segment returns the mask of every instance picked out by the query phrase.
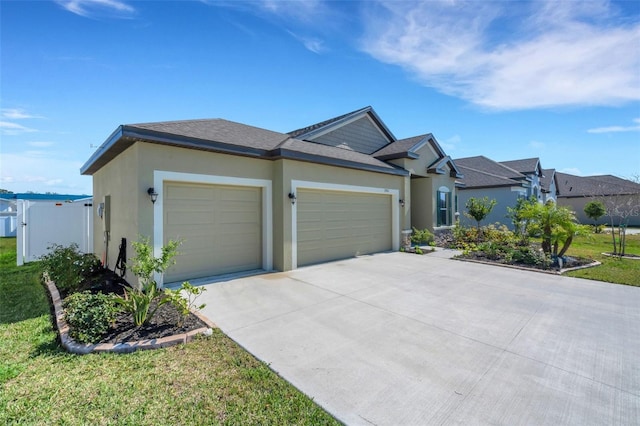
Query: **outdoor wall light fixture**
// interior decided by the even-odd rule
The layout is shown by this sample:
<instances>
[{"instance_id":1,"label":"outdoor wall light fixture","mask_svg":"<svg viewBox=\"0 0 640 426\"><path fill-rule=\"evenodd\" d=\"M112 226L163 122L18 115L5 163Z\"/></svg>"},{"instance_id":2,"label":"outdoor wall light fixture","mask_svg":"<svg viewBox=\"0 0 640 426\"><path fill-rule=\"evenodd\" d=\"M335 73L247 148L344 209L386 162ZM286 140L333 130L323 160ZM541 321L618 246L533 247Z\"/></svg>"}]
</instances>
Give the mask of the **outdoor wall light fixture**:
<instances>
[{"instance_id":1,"label":"outdoor wall light fixture","mask_svg":"<svg viewBox=\"0 0 640 426\"><path fill-rule=\"evenodd\" d=\"M151 188L148 188L147 193L149 195L152 202L153 203L155 203L158 197L158 193L156 193L153 187L149 187Z\"/></svg>"},{"instance_id":2,"label":"outdoor wall light fixture","mask_svg":"<svg viewBox=\"0 0 640 426\"><path fill-rule=\"evenodd\" d=\"M292 192L291 191L288 195L288 197L291 201L292 205L294 205L297 199L296 195Z\"/></svg>"},{"instance_id":3,"label":"outdoor wall light fixture","mask_svg":"<svg viewBox=\"0 0 640 426\"><path fill-rule=\"evenodd\" d=\"M405 200L403 199L399 199L399 203L401 207L404 207L405 205Z\"/></svg>"}]
</instances>

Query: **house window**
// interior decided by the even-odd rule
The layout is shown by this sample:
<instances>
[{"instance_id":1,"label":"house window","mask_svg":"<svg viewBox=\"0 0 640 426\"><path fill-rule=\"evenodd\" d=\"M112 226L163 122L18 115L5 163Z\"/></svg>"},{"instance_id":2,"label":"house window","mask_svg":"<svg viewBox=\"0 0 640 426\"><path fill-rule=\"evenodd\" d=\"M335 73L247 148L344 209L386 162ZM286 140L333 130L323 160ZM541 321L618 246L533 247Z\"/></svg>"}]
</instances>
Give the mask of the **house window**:
<instances>
[{"instance_id":1,"label":"house window","mask_svg":"<svg viewBox=\"0 0 640 426\"><path fill-rule=\"evenodd\" d=\"M437 193L437 226L447 226L451 225L452 209L451 197L451 193L448 188L444 187L440 187Z\"/></svg>"}]
</instances>

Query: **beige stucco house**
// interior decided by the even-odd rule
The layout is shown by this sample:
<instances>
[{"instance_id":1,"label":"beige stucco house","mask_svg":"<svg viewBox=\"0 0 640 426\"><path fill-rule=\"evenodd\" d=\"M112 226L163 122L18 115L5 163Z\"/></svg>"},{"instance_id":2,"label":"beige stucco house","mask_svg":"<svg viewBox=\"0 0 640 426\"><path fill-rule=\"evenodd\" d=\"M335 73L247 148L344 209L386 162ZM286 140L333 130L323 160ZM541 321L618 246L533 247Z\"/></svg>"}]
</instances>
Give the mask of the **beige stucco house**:
<instances>
[{"instance_id":1,"label":"beige stucco house","mask_svg":"<svg viewBox=\"0 0 640 426\"><path fill-rule=\"evenodd\" d=\"M81 168L82 174L93 176L93 191L95 210L95 251L111 268L115 262L121 237L128 240L128 258L132 255L130 243L142 236L150 237L156 251L171 238L183 240L177 263L166 272L164 282L170 282L257 270L291 270L300 266L366 254L399 249L404 231L414 226L434 230L450 226L454 218L455 179L461 175L430 133L398 141L370 106L290 133L281 133L220 119L197 120L120 125Z\"/></svg>"}]
</instances>

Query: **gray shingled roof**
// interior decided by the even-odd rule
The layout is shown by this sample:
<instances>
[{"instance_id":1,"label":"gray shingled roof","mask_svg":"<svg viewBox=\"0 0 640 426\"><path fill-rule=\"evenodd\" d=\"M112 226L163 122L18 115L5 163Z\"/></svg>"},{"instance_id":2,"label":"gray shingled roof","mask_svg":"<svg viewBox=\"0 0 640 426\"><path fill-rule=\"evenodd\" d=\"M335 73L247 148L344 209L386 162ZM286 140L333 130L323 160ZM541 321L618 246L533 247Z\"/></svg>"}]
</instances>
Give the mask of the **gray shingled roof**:
<instances>
[{"instance_id":1,"label":"gray shingled roof","mask_svg":"<svg viewBox=\"0 0 640 426\"><path fill-rule=\"evenodd\" d=\"M127 126L128 128L149 130L154 132L163 133L197 139L205 141L215 142L253 148L263 150L271 150L290 137L286 134L272 131L222 119L203 119L201 120L169 121L165 122L132 124Z\"/></svg>"},{"instance_id":2,"label":"gray shingled roof","mask_svg":"<svg viewBox=\"0 0 640 426\"><path fill-rule=\"evenodd\" d=\"M462 174L463 174L464 178L459 180L463 185L462 189L485 188L490 187L505 187L518 186L522 184L522 182L518 181L502 176L460 165L457 160L454 160L455 163Z\"/></svg>"},{"instance_id":3,"label":"gray shingled roof","mask_svg":"<svg viewBox=\"0 0 640 426\"><path fill-rule=\"evenodd\" d=\"M536 158L521 159L517 160L505 161L501 161L500 164L504 165L512 169L524 174L535 173L537 168L539 167L539 158L535 157Z\"/></svg>"},{"instance_id":4,"label":"gray shingled roof","mask_svg":"<svg viewBox=\"0 0 640 426\"><path fill-rule=\"evenodd\" d=\"M424 134L396 141L388 144L379 150L372 154L373 155L378 158L388 157L395 156L407 156L411 149L427 138L433 136L430 134Z\"/></svg>"},{"instance_id":5,"label":"gray shingled roof","mask_svg":"<svg viewBox=\"0 0 640 426\"><path fill-rule=\"evenodd\" d=\"M292 138L287 134L281 133L220 119L206 119L202 120L192 120L134 124L120 126L81 168L81 174L92 174L137 141L162 144L202 150L271 159L280 158L289 158L345 167L395 174L407 174L408 172L368 155L340 148L303 141Z\"/></svg>"},{"instance_id":6,"label":"gray shingled roof","mask_svg":"<svg viewBox=\"0 0 640 426\"><path fill-rule=\"evenodd\" d=\"M555 169L542 169L542 173L543 173L542 177L540 178L540 182L542 190L548 193L552 182L555 177Z\"/></svg>"},{"instance_id":7,"label":"gray shingled roof","mask_svg":"<svg viewBox=\"0 0 640 426\"><path fill-rule=\"evenodd\" d=\"M390 164L379 160L369 155L353 151L321 144L304 141L296 139L290 138L279 146L279 151L283 152L288 152L294 154L304 154L298 158L301 159L307 158L310 159L320 157L335 160L343 164L351 163L360 165L382 170L397 170L399 169Z\"/></svg>"},{"instance_id":8,"label":"gray shingled roof","mask_svg":"<svg viewBox=\"0 0 640 426\"><path fill-rule=\"evenodd\" d=\"M590 176L584 177L558 172L556 172L556 180L558 187L558 196L567 198L576 197L605 196L616 195L640 194L640 184L610 175Z\"/></svg>"},{"instance_id":9,"label":"gray shingled roof","mask_svg":"<svg viewBox=\"0 0 640 426\"><path fill-rule=\"evenodd\" d=\"M315 124L302 128L289 132L288 131L288 135L294 138L298 138L298 137L339 121L353 115L356 115L362 112L372 109L371 105L363 108L338 116Z\"/></svg>"},{"instance_id":10,"label":"gray shingled roof","mask_svg":"<svg viewBox=\"0 0 640 426\"><path fill-rule=\"evenodd\" d=\"M477 156L473 157L469 157L452 160L459 167L463 167L495 176L516 180L525 180L526 176L509 167L483 156ZM465 175L464 183L467 188L475 186L475 182L472 179L468 178L466 172ZM518 184L516 181L514 184Z\"/></svg>"}]
</instances>

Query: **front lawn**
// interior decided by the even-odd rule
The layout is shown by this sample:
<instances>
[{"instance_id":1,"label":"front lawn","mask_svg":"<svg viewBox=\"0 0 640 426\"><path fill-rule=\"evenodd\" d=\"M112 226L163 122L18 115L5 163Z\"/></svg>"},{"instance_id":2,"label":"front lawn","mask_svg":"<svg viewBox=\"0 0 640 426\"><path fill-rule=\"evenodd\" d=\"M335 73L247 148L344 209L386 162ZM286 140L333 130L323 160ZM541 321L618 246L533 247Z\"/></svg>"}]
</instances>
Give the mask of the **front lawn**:
<instances>
[{"instance_id":1,"label":"front lawn","mask_svg":"<svg viewBox=\"0 0 640 426\"><path fill-rule=\"evenodd\" d=\"M66 353L59 345L52 324L47 297L39 279L39 269L36 263L15 267L15 238L2 238L0 242L0 424L133 424L137 425L180 424L339 424L335 419L219 331L215 330L211 337L199 339L187 345L123 355L113 354L95 354L80 356Z\"/></svg>"},{"instance_id":2,"label":"front lawn","mask_svg":"<svg viewBox=\"0 0 640 426\"><path fill-rule=\"evenodd\" d=\"M593 234L588 237L576 237L567 253L571 256L575 256L586 257L600 261L602 265L590 268L568 272L564 275L602 281L636 286L640 286L640 260L609 257L601 254L613 251L612 238L610 234ZM626 253L631 254L640 255L640 234L626 236Z\"/></svg>"}]
</instances>

